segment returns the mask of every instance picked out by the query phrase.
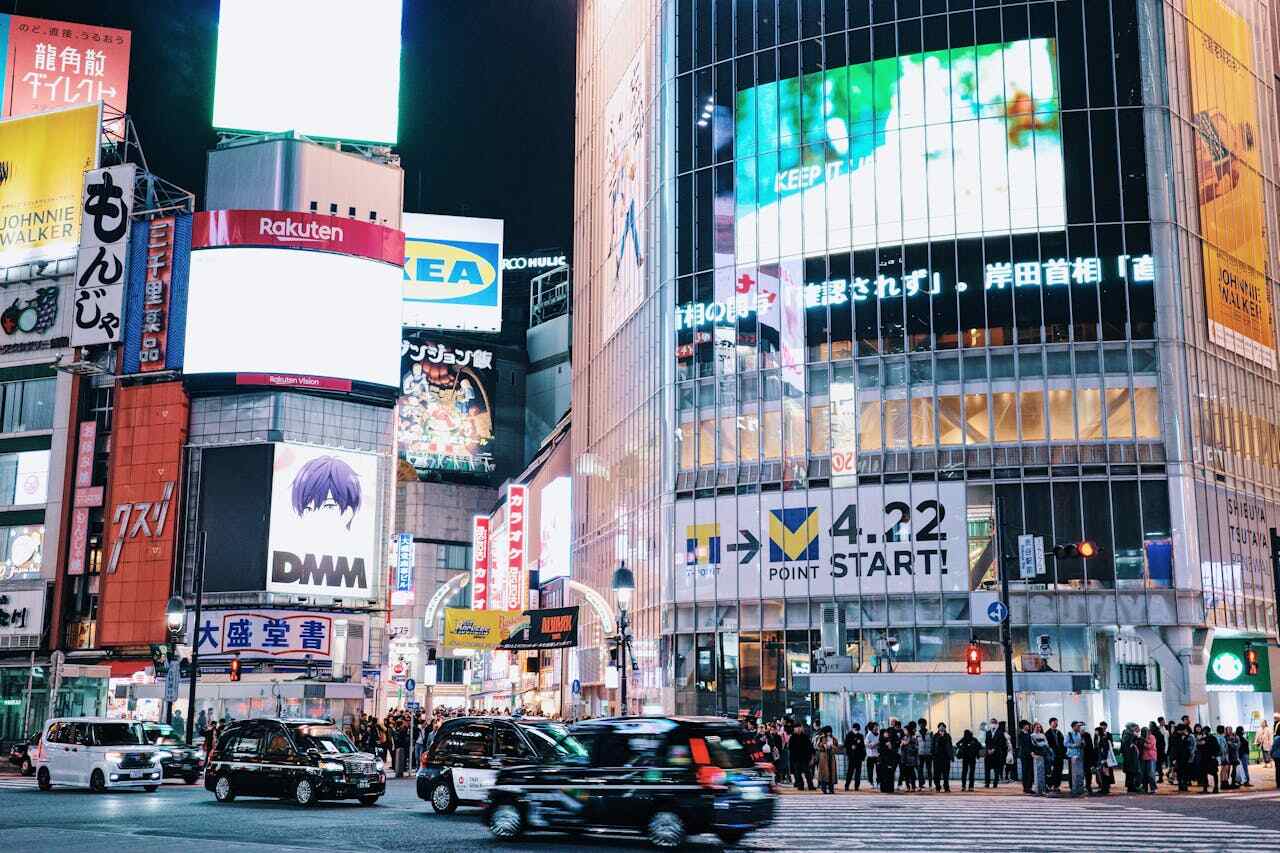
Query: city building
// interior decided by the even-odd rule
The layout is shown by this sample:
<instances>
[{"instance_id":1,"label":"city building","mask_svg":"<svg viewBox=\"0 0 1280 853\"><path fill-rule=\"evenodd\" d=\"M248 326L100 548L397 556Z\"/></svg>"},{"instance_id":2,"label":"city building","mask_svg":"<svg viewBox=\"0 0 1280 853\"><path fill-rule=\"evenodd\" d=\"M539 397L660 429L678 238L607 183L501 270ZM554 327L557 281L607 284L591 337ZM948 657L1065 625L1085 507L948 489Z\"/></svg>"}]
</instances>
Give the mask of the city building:
<instances>
[{"instance_id":1,"label":"city building","mask_svg":"<svg viewBox=\"0 0 1280 853\"><path fill-rule=\"evenodd\" d=\"M1262 673L1245 679L1236 664L1249 642L1276 642L1277 613L1269 534L1280 511L1275 330L1277 85L1264 4L1242 0L899 3L684 0L667 4L582 3L579 14L573 390L574 578L605 593L620 560L635 571L636 674L628 710L853 720L928 717L960 729L1005 714L1000 582L1005 579L1018 716L1124 722L1188 714L1201 721L1245 724L1275 711L1274 649L1262 649ZM593 682L609 642L584 612L580 671ZM1100 548L1089 560L1053 548L1086 541ZM965 672L970 643L979 648L981 675Z\"/></svg>"}]
</instances>

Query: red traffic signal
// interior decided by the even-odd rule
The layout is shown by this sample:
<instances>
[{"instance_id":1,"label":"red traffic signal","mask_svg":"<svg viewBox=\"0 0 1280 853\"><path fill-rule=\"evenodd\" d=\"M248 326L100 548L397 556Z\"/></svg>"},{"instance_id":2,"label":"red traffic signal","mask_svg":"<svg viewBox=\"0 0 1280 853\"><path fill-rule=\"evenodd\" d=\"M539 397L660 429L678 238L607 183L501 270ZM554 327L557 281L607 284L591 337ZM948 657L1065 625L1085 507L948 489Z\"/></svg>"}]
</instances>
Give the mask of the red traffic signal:
<instances>
[{"instance_id":1,"label":"red traffic signal","mask_svg":"<svg viewBox=\"0 0 1280 853\"><path fill-rule=\"evenodd\" d=\"M976 643L968 643L966 651L966 668L967 674L974 675L980 675L982 672L982 655L980 646Z\"/></svg>"},{"instance_id":2,"label":"red traffic signal","mask_svg":"<svg viewBox=\"0 0 1280 853\"><path fill-rule=\"evenodd\" d=\"M229 679L233 682L237 682L241 680L241 663L238 657L231 660L229 666Z\"/></svg>"},{"instance_id":3,"label":"red traffic signal","mask_svg":"<svg viewBox=\"0 0 1280 853\"><path fill-rule=\"evenodd\" d=\"M1095 541L1089 540L1082 541L1062 544L1055 544L1053 548L1053 557L1061 559L1069 559L1074 558L1087 559L1095 557L1099 554L1099 548Z\"/></svg>"},{"instance_id":4,"label":"red traffic signal","mask_svg":"<svg viewBox=\"0 0 1280 853\"><path fill-rule=\"evenodd\" d=\"M1256 677L1259 673L1259 658L1258 651L1252 647L1246 647L1245 652L1245 670L1247 675Z\"/></svg>"}]
</instances>

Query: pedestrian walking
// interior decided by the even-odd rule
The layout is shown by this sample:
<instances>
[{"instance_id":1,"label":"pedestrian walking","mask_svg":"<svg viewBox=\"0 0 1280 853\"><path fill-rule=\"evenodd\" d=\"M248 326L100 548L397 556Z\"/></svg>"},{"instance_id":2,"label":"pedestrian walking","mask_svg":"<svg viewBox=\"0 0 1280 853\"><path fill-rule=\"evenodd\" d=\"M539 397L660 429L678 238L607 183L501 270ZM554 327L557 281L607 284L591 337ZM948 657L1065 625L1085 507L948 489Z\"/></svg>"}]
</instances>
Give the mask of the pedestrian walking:
<instances>
[{"instance_id":1,"label":"pedestrian walking","mask_svg":"<svg viewBox=\"0 0 1280 853\"><path fill-rule=\"evenodd\" d=\"M939 723L936 732L932 738L932 770L933 786L935 791L950 792L949 783L951 768L955 755L955 750L952 738L944 723Z\"/></svg>"},{"instance_id":2,"label":"pedestrian walking","mask_svg":"<svg viewBox=\"0 0 1280 853\"><path fill-rule=\"evenodd\" d=\"M837 776L836 757L837 751L836 744L831 727L824 727L821 731L815 749L815 757L817 769L817 774L820 790L825 794L834 794Z\"/></svg>"},{"instance_id":3,"label":"pedestrian walking","mask_svg":"<svg viewBox=\"0 0 1280 853\"><path fill-rule=\"evenodd\" d=\"M867 756L866 740L860 729L859 723L854 722L845 736L843 744L846 760L846 771L844 787L847 792L852 782L854 791L859 791L862 777L863 764Z\"/></svg>"},{"instance_id":4,"label":"pedestrian walking","mask_svg":"<svg viewBox=\"0 0 1280 853\"><path fill-rule=\"evenodd\" d=\"M956 747L956 752L961 761L962 767L961 790L974 791L977 758L985 751L985 747L975 738L971 730L966 729Z\"/></svg>"}]
</instances>

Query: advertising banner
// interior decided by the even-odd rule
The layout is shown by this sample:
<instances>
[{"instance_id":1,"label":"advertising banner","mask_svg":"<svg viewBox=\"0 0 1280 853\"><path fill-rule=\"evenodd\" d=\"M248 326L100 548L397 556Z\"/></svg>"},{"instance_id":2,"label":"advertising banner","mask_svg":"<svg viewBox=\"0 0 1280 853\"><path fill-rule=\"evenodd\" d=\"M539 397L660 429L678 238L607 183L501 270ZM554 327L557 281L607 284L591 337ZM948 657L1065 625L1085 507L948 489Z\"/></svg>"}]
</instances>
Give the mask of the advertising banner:
<instances>
[{"instance_id":1,"label":"advertising banner","mask_svg":"<svg viewBox=\"0 0 1280 853\"><path fill-rule=\"evenodd\" d=\"M426 479L435 471L444 471L489 474L495 470L494 421L494 404L497 373L491 350L477 348L459 348L440 341L419 330L405 329L401 344L401 394L398 410L397 445L400 458L421 478Z\"/></svg>"},{"instance_id":2,"label":"advertising banner","mask_svg":"<svg viewBox=\"0 0 1280 853\"><path fill-rule=\"evenodd\" d=\"M367 617L351 614L336 615L322 612L266 609L251 610L204 610L200 625L188 624L186 642L192 644L199 643L199 656L215 658L238 654L243 656L301 660L309 657L317 661L330 660L334 646L334 624L342 619L365 626L365 660L368 640Z\"/></svg>"},{"instance_id":3,"label":"advertising banner","mask_svg":"<svg viewBox=\"0 0 1280 853\"><path fill-rule=\"evenodd\" d=\"M610 302L601 313L606 340L639 308L645 296L644 263L644 216L648 190L648 164L645 134L648 85L647 51L641 50L635 56L612 93L605 107L605 183L608 195L608 242L605 263L606 291L612 293Z\"/></svg>"},{"instance_id":4,"label":"advertising banner","mask_svg":"<svg viewBox=\"0 0 1280 853\"><path fill-rule=\"evenodd\" d=\"M171 305L170 293L173 282L173 264L176 238L175 217L161 217L150 221L151 238L147 248L146 282L142 303L142 321L138 352L139 372L151 372L165 369L168 362L168 323Z\"/></svg>"},{"instance_id":5,"label":"advertising banner","mask_svg":"<svg viewBox=\"0 0 1280 853\"><path fill-rule=\"evenodd\" d=\"M819 597L926 592L968 592L971 588L968 563L965 484L940 482L720 497L713 500L679 501L675 507L677 539L685 547L677 552L676 601L722 599L726 597Z\"/></svg>"},{"instance_id":6,"label":"advertising banner","mask_svg":"<svg viewBox=\"0 0 1280 853\"><path fill-rule=\"evenodd\" d=\"M380 560L376 524L377 458L371 454L284 443L276 444L272 486L267 591L297 595L318 595L361 600L373 599Z\"/></svg>"},{"instance_id":7,"label":"advertising banner","mask_svg":"<svg viewBox=\"0 0 1280 853\"><path fill-rule=\"evenodd\" d=\"M471 584L473 609L484 610L489 609L490 593L489 569L490 565L490 545L489 530L490 520L487 516L477 515L473 517L473 559Z\"/></svg>"},{"instance_id":8,"label":"advertising banner","mask_svg":"<svg viewBox=\"0 0 1280 853\"><path fill-rule=\"evenodd\" d=\"M507 495L506 518L507 535L507 553L504 600L506 609L511 610L522 609L525 605L528 586L528 577L526 569L526 550L527 486L522 484L509 484Z\"/></svg>"},{"instance_id":9,"label":"advertising banner","mask_svg":"<svg viewBox=\"0 0 1280 853\"><path fill-rule=\"evenodd\" d=\"M253 246L292 249L309 249L357 256L400 266L404 259L404 232L375 223L351 218L304 212L257 210L216 210L194 213L192 248L197 249L235 246Z\"/></svg>"},{"instance_id":10,"label":"advertising banner","mask_svg":"<svg viewBox=\"0 0 1280 853\"><path fill-rule=\"evenodd\" d=\"M72 346L85 346L117 342L122 334L121 319L125 288L130 220L133 210L136 167L133 163L86 171L81 209L83 232L79 250L76 278L74 323L71 336Z\"/></svg>"},{"instance_id":11,"label":"advertising banner","mask_svg":"<svg viewBox=\"0 0 1280 853\"><path fill-rule=\"evenodd\" d=\"M1209 341L1272 369L1276 364L1274 314L1265 269L1267 251L1256 83L1254 75L1253 35L1248 24L1219 0L1187 0L1188 44L1193 120L1196 130L1196 162Z\"/></svg>"},{"instance_id":12,"label":"advertising banner","mask_svg":"<svg viewBox=\"0 0 1280 853\"><path fill-rule=\"evenodd\" d=\"M131 37L129 30L14 15L0 15L0 34L8 33L2 82L4 116L18 116L104 101L113 112L126 113Z\"/></svg>"},{"instance_id":13,"label":"advertising banner","mask_svg":"<svg viewBox=\"0 0 1280 853\"><path fill-rule=\"evenodd\" d=\"M180 214L134 223L130 230L129 264L123 318L124 327L122 352L125 372L130 374L182 368L185 345L192 214ZM241 341L251 338L242 335Z\"/></svg>"},{"instance_id":14,"label":"advertising banner","mask_svg":"<svg viewBox=\"0 0 1280 853\"><path fill-rule=\"evenodd\" d=\"M413 537L412 533L401 533L395 535L395 583L392 596L392 605L403 605L412 603L413 598L415 559Z\"/></svg>"},{"instance_id":15,"label":"advertising banner","mask_svg":"<svg viewBox=\"0 0 1280 853\"><path fill-rule=\"evenodd\" d=\"M496 650L518 624L526 618L520 611L492 610L478 610L466 608L446 608L442 643L445 649L461 648L481 650Z\"/></svg>"},{"instance_id":16,"label":"advertising banner","mask_svg":"<svg viewBox=\"0 0 1280 853\"><path fill-rule=\"evenodd\" d=\"M554 649L576 647L578 643L577 631L578 619L578 606L535 610L526 612L527 622L523 622L509 637L500 644L499 648L514 651Z\"/></svg>"},{"instance_id":17,"label":"advertising banner","mask_svg":"<svg viewBox=\"0 0 1280 853\"><path fill-rule=\"evenodd\" d=\"M500 331L502 318L503 220L406 213L401 218L405 236L403 257L404 275L404 326L419 328L495 332Z\"/></svg>"},{"instance_id":18,"label":"advertising banner","mask_svg":"<svg viewBox=\"0 0 1280 853\"><path fill-rule=\"evenodd\" d=\"M95 105L0 121L0 265L73 257L80 239L81 203L85 171L96 168L100 127L100 106Z\"/></svg>"},{"instance_id":19,"label":"advertising banner","mask_svg":"<svg viewBox=\"0 0 1280 853\"><path fill-rule=\"evenodd\" d=\"M539 557L538 561L539 583L543 584L552 579L571 576L572 503L571 498L571 476L560 476L548 483L539 491Z\"/></svg>"}]
</instances>

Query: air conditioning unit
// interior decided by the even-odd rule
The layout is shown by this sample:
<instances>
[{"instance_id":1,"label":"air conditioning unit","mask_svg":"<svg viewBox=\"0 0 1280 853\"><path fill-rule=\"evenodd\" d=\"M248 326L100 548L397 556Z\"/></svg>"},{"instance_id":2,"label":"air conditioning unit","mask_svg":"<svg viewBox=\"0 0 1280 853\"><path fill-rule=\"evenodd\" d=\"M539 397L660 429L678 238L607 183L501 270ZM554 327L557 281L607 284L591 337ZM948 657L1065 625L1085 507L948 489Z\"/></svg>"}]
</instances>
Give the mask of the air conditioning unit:
<instances>
[{"instance_id":1,"label":"air conditioning unit","mask_svg":"<svg viewBox=\"0 0 1280 853\"><path fill-rule=\"evenodd\" d=\"M334 633L331 646L332 672L334 678L350 681L358 680L363 659L364 639L365 627L363 623L338 618L334 623Z\"/></svg>"}]
</instances>

